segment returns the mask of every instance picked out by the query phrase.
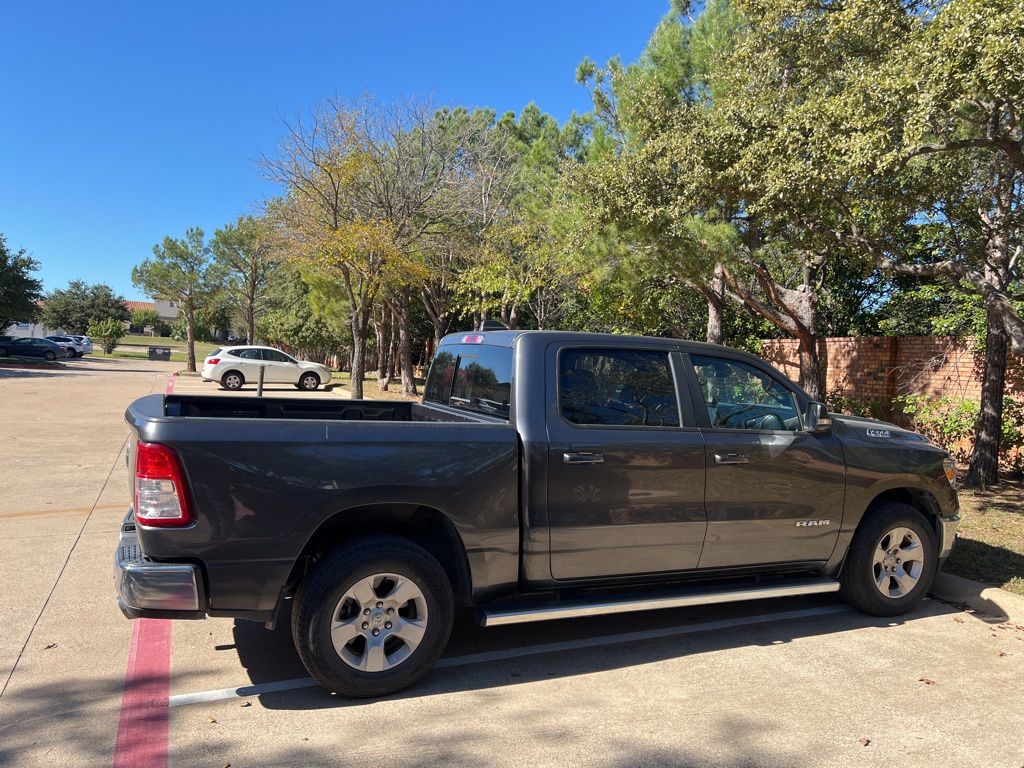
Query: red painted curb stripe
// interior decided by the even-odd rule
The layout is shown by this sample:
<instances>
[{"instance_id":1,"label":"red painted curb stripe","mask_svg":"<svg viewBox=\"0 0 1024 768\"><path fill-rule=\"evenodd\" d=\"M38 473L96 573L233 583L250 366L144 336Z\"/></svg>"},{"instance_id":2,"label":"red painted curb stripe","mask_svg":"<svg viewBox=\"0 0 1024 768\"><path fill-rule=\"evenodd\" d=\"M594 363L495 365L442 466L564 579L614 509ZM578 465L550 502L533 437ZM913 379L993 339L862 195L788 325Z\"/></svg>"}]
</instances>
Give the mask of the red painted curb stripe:
<instances>
[{"instance_id":1,"label":"red painted curb stripe","mask_svg":"<svg viewBox=\"0 0 1024 768\"><path fill-rule=\"evenodd\" d=\"M172 394L174 389L175 384L178 373L173 373L168 377L168 381L165 390L165 394Z\"/></svg>"},{"instance_id":2,"label":"red painted curb stripe","mask_svg":"<svg viewBox=\"0 0 1024 768\"><path fill-rule=\"evenodd\" d=\"M171 641L171 624L170 620L139 619L134 621L129 657L127 667L113 762L113 768L166 768L168 760L168 712Z\"/></svg>"}]
</instances>

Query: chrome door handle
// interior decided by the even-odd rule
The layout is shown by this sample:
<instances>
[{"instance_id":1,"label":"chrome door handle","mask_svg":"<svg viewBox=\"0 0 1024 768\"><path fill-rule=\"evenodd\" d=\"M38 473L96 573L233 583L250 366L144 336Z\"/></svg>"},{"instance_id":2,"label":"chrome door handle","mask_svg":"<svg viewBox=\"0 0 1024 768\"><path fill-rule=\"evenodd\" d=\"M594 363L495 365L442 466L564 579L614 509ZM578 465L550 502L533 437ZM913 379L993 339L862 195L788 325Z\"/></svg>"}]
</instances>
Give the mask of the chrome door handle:
<instances>
[{"instance_id":1,"label":"chrome door handle","mask_svg":"<svg viewBox=\"0 0 1024 768\"><path fill-rule=\"evenodd\" d=\"M716 454L714 456L716 464L745 464L749 463L749 459L745 454L735 453L727 453L725 454Z\"/></svg>"},{"instance_id":2,"label":"chrome door handle","mask_svg":"<svg viewBox=\"0 0 1024 768\"><path fill-rule=\"evenodd\" d=\"M566 464L598 464L604 462L604 457L602 453L582 452L565 452L563 455L563 462Z\"/></svg>"}]
</instances>

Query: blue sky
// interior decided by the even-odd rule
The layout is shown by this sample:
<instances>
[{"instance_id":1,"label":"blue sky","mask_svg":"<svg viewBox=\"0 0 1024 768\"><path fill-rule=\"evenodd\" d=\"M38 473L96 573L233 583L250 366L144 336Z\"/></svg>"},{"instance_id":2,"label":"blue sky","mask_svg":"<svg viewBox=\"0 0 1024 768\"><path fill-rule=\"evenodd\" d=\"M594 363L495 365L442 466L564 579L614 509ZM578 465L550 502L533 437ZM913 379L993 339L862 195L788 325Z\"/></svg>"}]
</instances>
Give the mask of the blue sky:
<instances>
[{"instance_id":1,"label":"blue sky","mask_svg":"<svg viewBox=\"0 0 1024 768\"><path fill-rule=\"evenodd\" d=\"M327 96L353 97L368 91L384 100L404 96L430 97L436 102L518 111L531 100L560 119L590 107L588 93L574 82L575 66L586 54L601 62L615 54L634 60L668 5L667 0L496 3L492 2L295 3L240 2L8 3L0 27L0 224L10 246L27 248L41 264L45 290L62 287L72 278L107 283L130 299L144 298L130 283L130 267L150 255L153 244L197 224L211 233L274 192L254 162L261 151L273 151L282 133L281 120Z\"/></svg>"}]
</instances>

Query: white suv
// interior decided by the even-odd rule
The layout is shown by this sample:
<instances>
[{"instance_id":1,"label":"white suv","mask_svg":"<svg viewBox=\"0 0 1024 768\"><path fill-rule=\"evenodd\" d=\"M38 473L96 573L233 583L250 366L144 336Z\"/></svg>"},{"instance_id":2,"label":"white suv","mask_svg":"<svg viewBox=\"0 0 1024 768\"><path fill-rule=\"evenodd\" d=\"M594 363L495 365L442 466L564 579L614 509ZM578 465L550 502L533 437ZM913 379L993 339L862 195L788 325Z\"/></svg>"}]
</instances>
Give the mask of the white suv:
<instances>
[{"instance_id":1,"label":"white suv","mask_svg":"<svg viewBox=\"0 0 1024 768\"><path fill-rule=\"evenodd\" d=\"M331 380L331 370L323 364L296 360L282 351L268 347L250 346L232 346L214 350L205 359L201 373L203 380L219 382L226 390L238 390L245 384L254 384L258 382L260 366L264 366L264 384L288 383L302 390L312 391Z\"/></svg>"}]
</instances>

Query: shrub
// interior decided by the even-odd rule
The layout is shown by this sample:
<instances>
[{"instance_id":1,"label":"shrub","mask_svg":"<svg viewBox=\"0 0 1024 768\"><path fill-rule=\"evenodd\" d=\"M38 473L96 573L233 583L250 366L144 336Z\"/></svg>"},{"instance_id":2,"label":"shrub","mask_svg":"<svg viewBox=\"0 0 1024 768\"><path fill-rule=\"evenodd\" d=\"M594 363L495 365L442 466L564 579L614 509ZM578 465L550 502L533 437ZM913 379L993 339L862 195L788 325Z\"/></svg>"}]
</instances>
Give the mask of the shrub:
<instances>
[{"instance_id":1,"label":"shrub","mask_svg":"<svg viewBox=\"0 0 1024 768\"><path fill-rule=\"evenodd\" d=\"M92 324L88 329L88 335L93 339L99 341L103 349L106 354L111 354L125 334L123 324L121 321L113 319L106 319Z\"/></svg>"}]
</instances>

